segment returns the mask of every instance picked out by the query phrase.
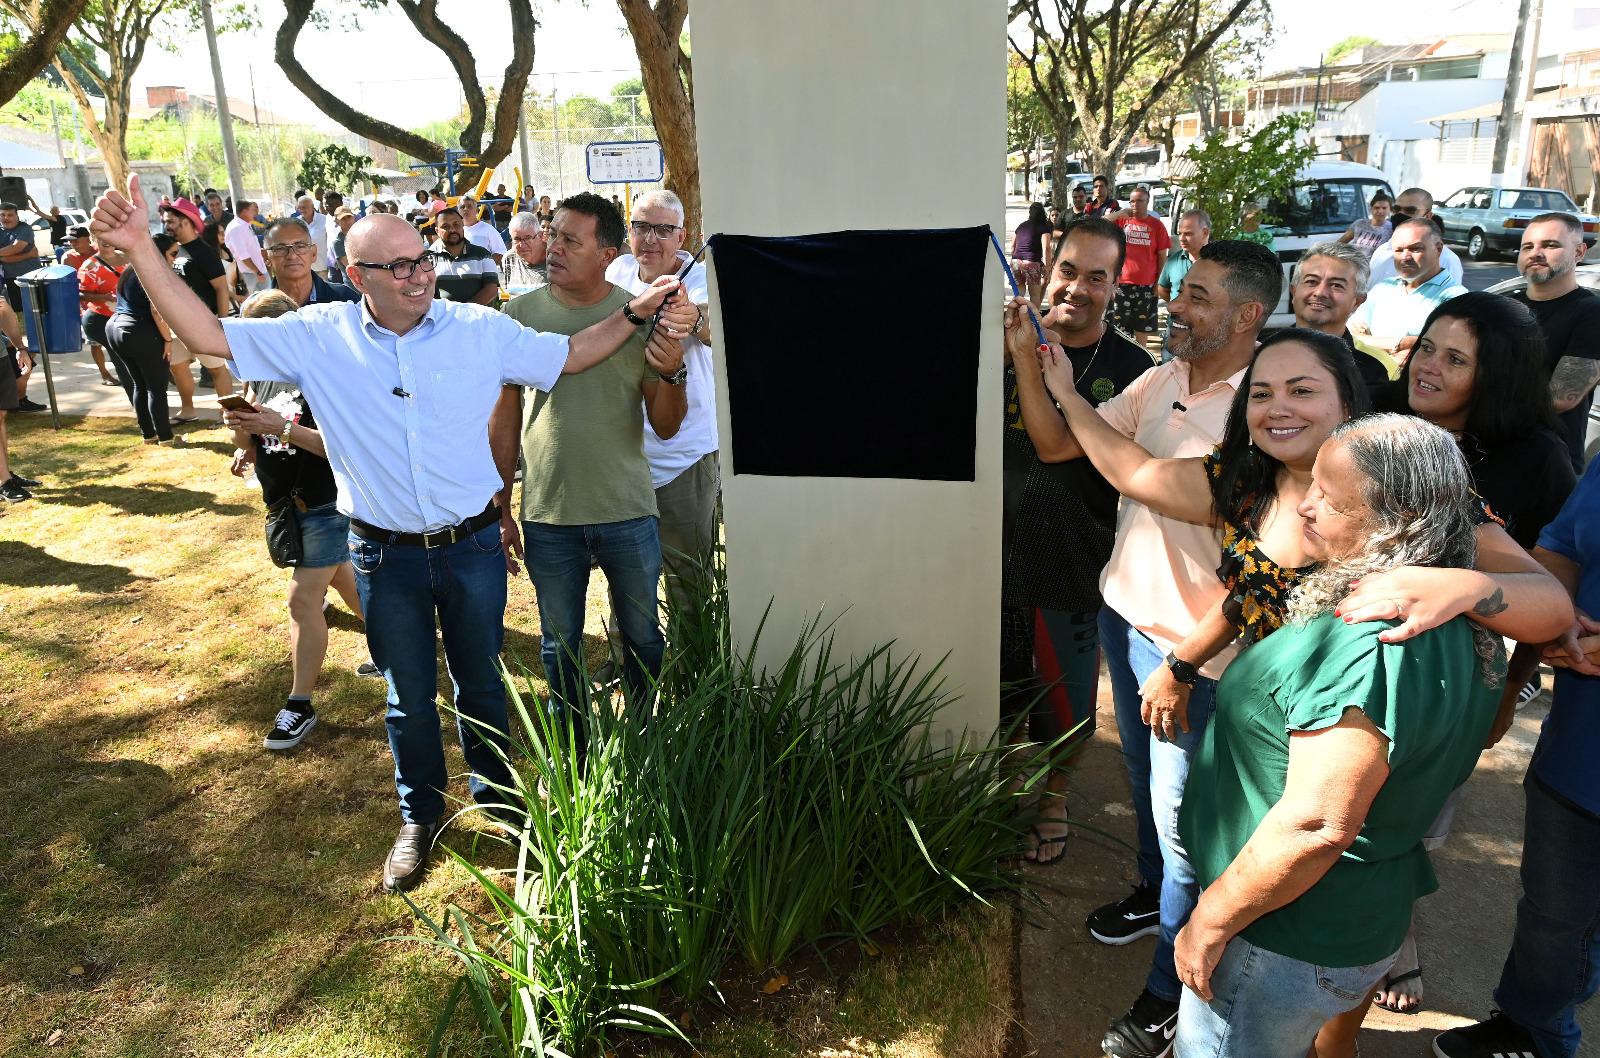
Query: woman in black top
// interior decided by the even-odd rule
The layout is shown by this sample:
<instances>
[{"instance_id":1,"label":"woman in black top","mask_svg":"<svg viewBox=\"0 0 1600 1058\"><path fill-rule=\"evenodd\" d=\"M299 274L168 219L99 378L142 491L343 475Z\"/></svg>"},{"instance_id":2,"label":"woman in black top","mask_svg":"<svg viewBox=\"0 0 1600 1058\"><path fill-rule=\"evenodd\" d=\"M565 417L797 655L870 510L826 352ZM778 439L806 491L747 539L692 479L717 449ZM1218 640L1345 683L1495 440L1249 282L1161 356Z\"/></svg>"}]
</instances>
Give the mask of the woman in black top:
<instances>
[{"instance_id":1,"label":"woman in black top","mask_svg":"<svg viewBox=\"0 0 1600 1058\"><path fill-rule=\"evenodd\" d=\"M1545 370L1544 339L1529 309L1512 299L1476 291L1445 302L1429 316L1400 378L1376 395L1379 409L1413 414L1451 431L1457 438L1474 477L1476 490L1516 543L1531 550L1545 525L1555 516L1576 484L1561 426L1552 409Z\"/></svg>"},{"instance_id":2,"label":"woman in black top","mask_svg":"<svg viewBox=\"0 0 1600 1058\"><path fill-rule=\"evenodd\" d=\"M125 268L118 283L114 313L105 327L106 346L125 367L123 377L145 444L169 444L180 447L183 442L173 437L167 394L170 331L150 301L132 266ZM178 244L172 236L163 232L154 236L154 241L170 266L177 260Z\"/></svg>"}]
</instances>

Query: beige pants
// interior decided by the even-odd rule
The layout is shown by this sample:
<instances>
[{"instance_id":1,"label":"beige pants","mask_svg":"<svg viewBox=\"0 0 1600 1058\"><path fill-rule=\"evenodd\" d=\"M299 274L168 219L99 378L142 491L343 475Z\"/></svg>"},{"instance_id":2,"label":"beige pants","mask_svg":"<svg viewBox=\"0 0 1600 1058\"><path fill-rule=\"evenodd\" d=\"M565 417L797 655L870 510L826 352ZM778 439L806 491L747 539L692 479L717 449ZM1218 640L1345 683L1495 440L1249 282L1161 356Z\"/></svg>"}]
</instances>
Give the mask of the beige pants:
<instances>
[{"instance_id":1,"label":"beige pants","mask_svg":"<svg viewBox=\"0 0 1600 1058\"><path fill-rule=\"evenodd\" d=\"M170 344L171 352L170 363L174 366L188 363L192 360L197 361L204 367L209 369L222 368L228 366L228 361L223 358L206 355L191 353L178 336L174 333Z\"/></svg>"}]
</instances>

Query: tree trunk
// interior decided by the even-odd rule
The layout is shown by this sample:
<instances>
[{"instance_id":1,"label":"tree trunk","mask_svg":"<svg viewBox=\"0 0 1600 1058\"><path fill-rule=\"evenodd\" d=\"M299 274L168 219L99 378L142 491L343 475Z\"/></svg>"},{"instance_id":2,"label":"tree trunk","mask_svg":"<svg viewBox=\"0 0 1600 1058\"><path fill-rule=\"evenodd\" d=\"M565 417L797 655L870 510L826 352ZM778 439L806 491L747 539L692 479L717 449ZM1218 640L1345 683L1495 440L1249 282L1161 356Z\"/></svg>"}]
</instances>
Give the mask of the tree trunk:
<instances>
[{"instance_id":1,"label":"tree trunk","mask_svg":"<svg viewBox=\"0 0 1600 1058\"><path fill-rule=\"evenodd\" d=\"M1051 188L1051 203L1065 216L1069 216L1071 209L1071 199L1068 181L1064 178L1064 168L1069 148L1072 126L1057 124L1053 131L1053 162Z\"/></svg>"},{"instance_id":2,"label":"tree trunk","mask_svg":"<svg viewBox=\"0 0 1600 1058\"><path fill-rule=\"evenodd\" d=\"M52 64L58 48L86 5L88 0L46 0L39 8L33 36L10 53L0 65L0 105L10 101L21 89L47 66Z\"/></svg>"},{"instance_id":3,"label":"tree trunk","mask_svg":"<svg viewBox=\"0 0 1600 1058\"><path fill-rule=\"evenodd\" d=\"M116 97L118 93L108 92L104 97L106 118L104 124L98 119L88 93L66 65L57 60L53 64L73 95L90 136L101 155L103 167L109 187L125 192L130 169L126 153L127 109ZM113 83L121 67L121 56L111 53L109 64ZM127 78L122 78L122 84L127 85Z\"/></svg>"},{"instance_id":4,"label":"tree trunk","mask_svg":"<svg viewBox=\"0 0 1600 1058\"><path fill-rule=\"evenodd\" d=\"M685 247L692 252L697 251L703 239L696 124L693 106L692 64L678 42L689 10L687 0L657 0L653 9L647 0L617 0L634 42L654 126L665 156L664 186L675 192L684 204L686 238Z\"/></svg>"}]
</instances>

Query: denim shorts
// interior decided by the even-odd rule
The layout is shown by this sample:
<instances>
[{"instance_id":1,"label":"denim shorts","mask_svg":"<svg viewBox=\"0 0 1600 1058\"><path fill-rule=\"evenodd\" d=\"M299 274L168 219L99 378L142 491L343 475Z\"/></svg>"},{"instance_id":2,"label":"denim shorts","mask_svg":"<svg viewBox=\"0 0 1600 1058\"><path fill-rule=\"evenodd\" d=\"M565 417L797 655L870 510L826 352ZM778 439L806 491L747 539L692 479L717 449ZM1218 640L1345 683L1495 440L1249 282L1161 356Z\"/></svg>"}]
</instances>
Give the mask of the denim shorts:
<instances>
[{"instance_id":1,"label":"denim shorts","mask_svg":"<svg viewBox=\"0 0 1600 1058\"><path fill-rule=\"evenodd\" d=\"M349 543L349 518L337 511L335 503L311 508L298 515L302 541L303 558L298 568L324 568L337 566L350 560Z\"/></svg>"},{"instance_id":2,"label":"denim shorts","mask_svg":"<svg viewBox=\"0 0 1600 1058\"><path fill-rule=\"evenodd\" d=\"M1176 1030L1176 1058L1304 1058L1323 1023L1357 1007L1393 963L1394 955L1369 965L1339 968L1319 966L1259 948L1237 935L1228 944L1210 980L1214 998L1208 1003L1185 987Z\"/></svg>"}]
</instances>

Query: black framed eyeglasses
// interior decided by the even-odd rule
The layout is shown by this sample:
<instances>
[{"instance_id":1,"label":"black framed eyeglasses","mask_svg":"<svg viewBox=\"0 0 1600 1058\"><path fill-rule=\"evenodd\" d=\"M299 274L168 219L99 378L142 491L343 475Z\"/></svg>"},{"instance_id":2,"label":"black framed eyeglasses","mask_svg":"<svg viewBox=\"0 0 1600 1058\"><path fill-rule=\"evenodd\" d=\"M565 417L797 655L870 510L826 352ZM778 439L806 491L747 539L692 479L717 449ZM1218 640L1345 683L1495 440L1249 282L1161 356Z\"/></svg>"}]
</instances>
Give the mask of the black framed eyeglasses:
<instances>
[{"instance_id":1,"label":"black framed eyeglasses","mask_svg":"<svg viewBox=\"0 0 1600 1058\"><path fill-rule=\"evenodd\" d=\"M682 230L682 225L662 224L653 224L641 221L631 222L629 227L632 234L641 238L647 237L653 232L658 239L663 240L671 238L674 232Z\"/></svg>"},{"instance_id":2,"label":"black framed eyeglasses","mask_svg":"<svg viewBox=\"0 0 1600 1058\"><path fill-rule=\"evenodd\" d=\"M419 268L422 272L434 272L436 265L436 254L429 252L415 259L397 261L387 264L382 264L358 261L354 263L357 267L389 271L397 281L403 281L411 278Z\"/></svg>"}]
</instances>

